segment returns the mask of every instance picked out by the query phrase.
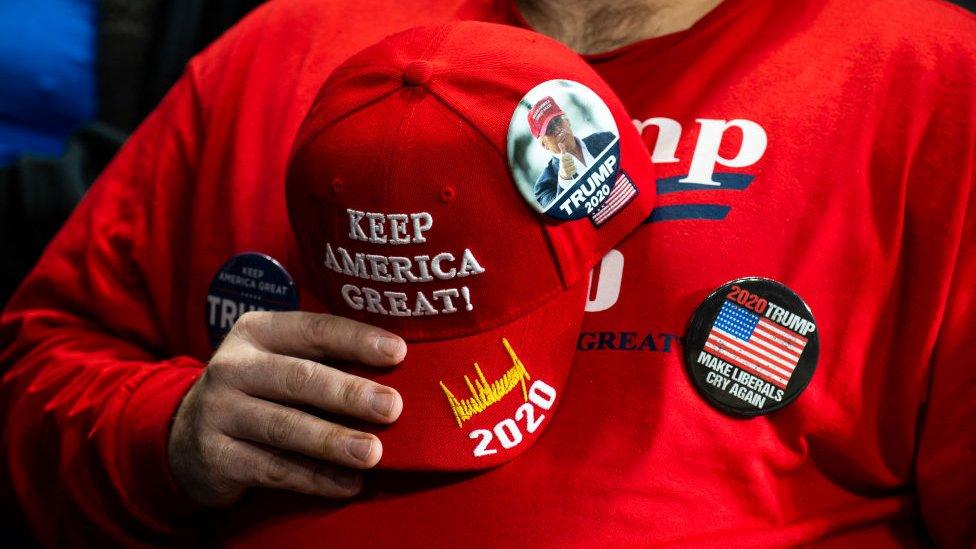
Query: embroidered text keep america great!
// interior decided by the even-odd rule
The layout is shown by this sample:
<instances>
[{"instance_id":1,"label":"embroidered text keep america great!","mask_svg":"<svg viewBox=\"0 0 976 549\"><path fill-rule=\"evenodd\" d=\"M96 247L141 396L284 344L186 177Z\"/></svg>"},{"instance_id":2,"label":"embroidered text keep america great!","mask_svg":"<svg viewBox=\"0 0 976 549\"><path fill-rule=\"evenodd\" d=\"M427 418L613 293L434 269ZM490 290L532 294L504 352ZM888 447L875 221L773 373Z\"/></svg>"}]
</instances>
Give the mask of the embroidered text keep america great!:
<instances>
[{"instance_id":1,"label":"embroidered text keep america great!","mask_svg":"<svg viewBox=\"0 0 976 549\"><path fill-rule=\"evenodd\" d=\"M376 282L404 284L429 282L437 280L444 281L478 275L485 272L471 250L466 248L459 253L444 251L433 255L425 254L410 256L390 256L350 251L343 247L326 243L324 265L339 274ZM469 288L465 286L439 289L427 292L420 290L411 293L387 290L381 291L368 286L346 284L341 287L342 298L351 308L377 314L408 317L455 313L461 310L469 312L474 309ZM428 242L425 233L434 225L430 213L388 214L347 209L349 224L348 236L351 240L373 244L395 245Z\"/></svg>"}]
</instances>

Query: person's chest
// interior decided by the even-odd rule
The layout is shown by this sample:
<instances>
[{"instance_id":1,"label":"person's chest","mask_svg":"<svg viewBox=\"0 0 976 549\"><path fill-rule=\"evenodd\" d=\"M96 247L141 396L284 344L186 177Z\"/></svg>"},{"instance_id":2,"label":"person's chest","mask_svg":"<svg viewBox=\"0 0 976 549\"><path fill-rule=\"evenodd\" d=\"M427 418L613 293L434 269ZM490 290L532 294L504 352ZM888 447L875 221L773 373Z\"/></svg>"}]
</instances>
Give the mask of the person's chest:
<instances>
[{"instance_id":1,"label":"person's chest","mask_svg":"<svg viewBox=\"0 0 976 549\"><path fill-rule=\"evenodd\" d=\"M289 495L261 496L230 512L224 523L229 540L250 544L281 537L308 542L327 530L335 542L354 541L381 517L385 528L369 530L373 543L430 537L485 544L505 531L523 541L689 540L706 532L724 532L727 539L760 533L774 545L814 539L817 515L838 509L835 524L854 524L899 513L910 477L915 416L924 388L924 367L933 323L923 315L897 316L893 304L921 311L923 297L905 292L900 255L905 197L897 166L879 167L873 147L885 139L873 110L855 72L828 82L820 81L824 66L791 75L790 52L780 51L776 60L745 52L733 70L727 57L683 66L688 56L666 63L633 63L602 72L626 104L647 145L657 176L647 187L657 193L658 206L645 225L594 268L574 369L553 426L532 450L505 467L469 479L374 479L374 497L342 507ZM692 383L695 368L732 390L726 394L760 410L778 394L739 374L749 367L715 368L689 362L687 348L693 312L719 287L743 277L759 277L782 284L810 308L818 350L816 360L803 360L810 382L780 409L748 420L719 412ZM239 131L232 135L228 164L211 167L212 175L247 184L213 186L208 204L230 200L216 233L201 235L188 292L183 340L197 355L209 352L205 323L211 279L228 256L250 249L270 254L291 270L298 268L281 192L286 152L269 154ZM737 301L730 291L717 296L763 316L775 299ZM752 362L788 368L790 359L774 350ZM267 125L277 117L297 127L301 104L287 114L255 117ZM771 537L770 523L799 523L802 530ZM895 495L872 500L851 489L859 485ZM716 322L711 318L697 329L706 339ZM254 169L247 167L251 158L264 158Z\"/></svg>"},{"instance_id":2,"label":"person's chest","mask_svg":"<svg viewBox=\"0 0 976 549\"><path fill-rule=\"evenodd\" d=\"M688 67L666 62L609 69L604 74L629 110L648 147L656 173L657 206L643 227L609 254L594 271L574 369L561 412L542 448L576 474L571 486L608 497L605 508L651 528L653 516L682 517L654 539L689 539L697 531L739 532L779 521L797 522L846 507L870 514L897 506L911 484L917 425L926 398L928 367L938 327L934 298L949 279L942 260L915 261L904 245L913 238L903 159L886 157L901 137L890 134L890 115L873 103L885 89L870 72L808 63L798 74L785 51L750 53L739 67L706 62ZM750 327L736 334L718 320L723 303L738 315L786 329L784 337L801 336L793 347L768 345L778 335ZM856 493L865 486L900 496L868 502ZM803 302L813 316L806 316L802 307L785 305L790 296ZM946 257L939 241L931 242L932 257ZM934 283L927 288L910 282L927 276ZM806 327L788 313L806 317L814 323ZM749 63L751 55L764 55L763 63Z\"/></svg>"}]
</instances>

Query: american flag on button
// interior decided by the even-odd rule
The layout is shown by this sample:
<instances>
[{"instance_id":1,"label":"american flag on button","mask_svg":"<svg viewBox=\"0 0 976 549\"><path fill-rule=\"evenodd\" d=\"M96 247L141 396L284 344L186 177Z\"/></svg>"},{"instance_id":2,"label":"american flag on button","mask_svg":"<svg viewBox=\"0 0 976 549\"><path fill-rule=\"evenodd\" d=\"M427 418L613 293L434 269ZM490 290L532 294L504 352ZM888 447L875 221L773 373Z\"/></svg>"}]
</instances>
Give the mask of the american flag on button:
<instances>
[{"instance_id":1,"label":"american flag on button","mask_svg":"<svg viewBox=\"0 0 976 549\"><path fill-rule=\"evenodd\" d=\"M774 323L751 311L729 301L725 301L708 335L705 346L712 354L784 390L788 383L807 343L808 339L788 329Z\"/></svg>"},{"instance_id":2,"label":"american flag on button","mask_svg":"<svg viewBox=\"0 0 976 549\"><path fill-rule=\"evenodd\" d=\"M617 178L614 187L600 208L592 214L592 220L597 227L599 227L611 218L638 195L638 190L635 185L631 182L627 175L621 172Z\"/></svg>"}]
</instances>

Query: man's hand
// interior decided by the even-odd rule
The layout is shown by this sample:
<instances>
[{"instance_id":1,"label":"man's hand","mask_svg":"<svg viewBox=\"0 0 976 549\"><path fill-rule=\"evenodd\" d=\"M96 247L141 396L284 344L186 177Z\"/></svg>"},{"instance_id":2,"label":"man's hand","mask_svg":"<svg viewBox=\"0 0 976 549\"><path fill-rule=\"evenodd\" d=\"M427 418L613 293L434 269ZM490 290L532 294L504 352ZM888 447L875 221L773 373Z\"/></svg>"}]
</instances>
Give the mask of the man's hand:
<instances>
[{"instance_id":1,"label":"man's hand","mask_svg":"<svg viewBox=\"0 0 976 549\"><path fill-rule=\"evenodd\" d=\"M356 469L372 468L382 456L381 443L374 435L356 431L300 411L296 406L310 406L336 414L379 423L393 423L402 411L402 399L395 390L319 363L325 357L354 361L373 366L393 366L403 360L407 346L400 338L378 328L336 316L298 312L249 312L240 317L212 358L200 379L192 386L178 409L171 432L168 451L174 478L192 499L206 505L228 505L239 499L249 486L278 488L330 497L349 497L360 491L362 480Z\"/></svg>"},{"instance_id":2,"label":"man's hand","mask_svg":"<svg viewBox=\"0 0 976 549\"><path fill-rule=\"evenodd\" d=\"M564 145L559 144L560 152L560 167L559 176L560 178L569 180L575 178L577 175L577 170L575 162L572 155L566 149Z\"/></svg>"}]
</instances>

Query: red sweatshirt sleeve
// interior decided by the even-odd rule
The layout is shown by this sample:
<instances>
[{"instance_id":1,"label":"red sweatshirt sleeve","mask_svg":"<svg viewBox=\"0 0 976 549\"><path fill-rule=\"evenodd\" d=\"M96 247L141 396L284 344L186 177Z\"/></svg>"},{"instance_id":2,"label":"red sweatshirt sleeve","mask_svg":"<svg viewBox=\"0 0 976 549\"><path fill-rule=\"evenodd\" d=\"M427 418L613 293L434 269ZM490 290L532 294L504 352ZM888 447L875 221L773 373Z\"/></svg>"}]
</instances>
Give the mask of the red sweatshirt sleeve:
<instances>
[{"instance_id":1,"label":"red sweatshirt sleeve","mask_svg":"<svg viewBox=\"0 0 976 549\"><path fill-rule=\"evenodd\" d=\"M366 25L376 17L352 2L289 1L264 3L190 61L183 77L126 144L59 233L0 318L0 479L45 545L154 542L184 533L179 520L191 505L177 490L168 467L167 438L173 417L183 396L200 374L210 349L203 315L207 284L222 262L237 252L259 250L287 263L294 247L284 205L283 174L292 138L330 67L417 16L415 8L384 15L382 26Z\"/></svg>"},{"instance_id":2,"label":"red sweatshirt sleeve","mask_svg":"<svg viewBox=\"0 0 976 549\"><path fill-rule=\"evenodd\" d=\"M204 366L197 360L163 353L169 348L159 306L172 297L147 284L151 264L143 259L152 256L171 257L174 244L163 233L153 195L186 184L194 171L199 139L199 112L192 72L188 72L133 136L88 193L9 304L0 321L0 367L4 373L0 387L3 427L2 461L4 481L44 545L88 544L108 536L124 543L151 541L170 532L170 521L190 506L175 487L169 472L166 448L169 426L182 397Z\"/></svg>"},{"instance_id":3,"label":"red sweatshirt sleeve","mask_svg":"<svg viewBox=\"0 0 976 549\"><path fill-rule=\"evenodd\" d=\"M950 305L946 311L931 375L929 395L923 420L916 468L919 497L923 516L934 539L945 547L971 547L976 541L976 428L976 306L976 216L969 215L965 230L967 240L960 252L960 260L956 269ZM970 192L970 214L976 212L976 193Z\"/></svg>"},{"instance_id":4,"label":"red sweatshirt sleeve","mask_svg":"<svg viewBox=\"0 0 976 549\"><path fill-rule=\"evenodd\" d=\"M950 54L942 55L938 62L945 77L932 91L944 108L935 111L927 123L928 131L916 154L910 176L920 192L918 200L944 200L955 205L951 214L926 220L942 230L934 242L917 242L915 246L946 246L956 254L945 308L931 311L942 318L933 353L927 397L919 423L920 429L915 472L921 511L929 532L938 544L945 547L972 547L976 540L976 373L976 96L976 49L969 40L956 51L952 39L939 44ZM968 24L955 34L964 37L972 36L976 20L969 15ZM933 285L931 280L920 279L915 285L921 293Z\"/></svg>"},{"instance_id":5,"label":"red sweatshirt sleeve","mask_svg":"<svg viewBox=\"0 0 976 549\"><path fill-rule=\"evenodd\" d=\"M970 155L959 158L961 165L968 170L968 193L960 193L968 205L968 212L958 236L960 243L950 294L935 350L929 385L929 393L922 420L916 467L916 478L922 513L931 535L943 547L971 547L976 541L976 426L976 294L976 178L976 139L970 139ZM947 238L955 238L954 230L946 234Z\"/></svg>"}]
</instances>

